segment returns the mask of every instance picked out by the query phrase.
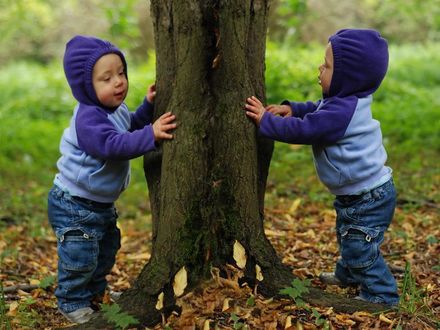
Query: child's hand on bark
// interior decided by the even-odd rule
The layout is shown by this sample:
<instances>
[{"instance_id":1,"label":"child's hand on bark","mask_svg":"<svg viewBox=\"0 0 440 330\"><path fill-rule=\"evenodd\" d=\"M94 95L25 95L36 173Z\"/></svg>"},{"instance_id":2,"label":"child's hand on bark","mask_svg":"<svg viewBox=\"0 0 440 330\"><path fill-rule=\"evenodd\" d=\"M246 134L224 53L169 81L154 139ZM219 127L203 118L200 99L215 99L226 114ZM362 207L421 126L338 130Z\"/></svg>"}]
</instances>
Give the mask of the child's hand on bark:
<instances>
[{"instance_id":1,"label":"child's hand on bark","mask_svg":"<svg viewBox=\"0 0 440 330\"><path fill-rule=\"evenodd\" d=\"M156 142L157 142L164 139L173 139L173 135L168 131L175 129L177 125L174 121L176 117L171 112L167 112L161 116L154 122L153 127L154 137Z\"/></svg>"},{"instance_id":2,"label":"child's hand on bark","mask_svg":"<svg viewBox=\"0 0 440 330\"><path fill-rule=\"evenodd\" d=\"M266 111L263 105L260 100L259 100L254 96L252 96L248 98L247 97L246 102L247 102L245 106L246 111L246 115L249 117L259 126L260 123L263 116Z\"/></svg>"}]
</instances>

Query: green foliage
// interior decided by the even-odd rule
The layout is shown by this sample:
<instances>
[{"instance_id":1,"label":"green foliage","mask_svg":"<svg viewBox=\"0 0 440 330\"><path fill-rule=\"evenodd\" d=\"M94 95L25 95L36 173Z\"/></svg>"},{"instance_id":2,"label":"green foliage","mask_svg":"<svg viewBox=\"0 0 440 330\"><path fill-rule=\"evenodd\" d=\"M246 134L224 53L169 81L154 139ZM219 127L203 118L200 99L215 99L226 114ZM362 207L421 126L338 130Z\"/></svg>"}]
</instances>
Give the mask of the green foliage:
<instances>
[{"instance_id":1,"label":"green foliage","mask_svg":"<svg viewBox=\"0 0 440 330\"><path fill-rule=\"evenodd\" d=\"M279 0L275 1L271 16L273 19L269 21L269 34L271 39L285 42L292 43L298 40L298 29L305 16L309 14L307 4L307 0Z\"/></svg>"},{"instance_id":2,"label":"green foliage","mask_svg":"<svg viewBox=\"0 0 440 330\"><path fill-rule=\"evenodd\" d=\"M128 313L122 311L117 303L110 305L102 304L100 305L105 318L109 322L115 324L117 329L125 329L131 325L135 325L139 324L139 321Z\"/></svg>"},{"instance_id":3,"label":"green foliage","mask_svg":"<svg viewBox=\"0 0 440 330\"><path fill-rule=\"evenodd\" d=\"M374 0L370 0L369 4L374 14L373 21L374 26L380 27L382 33L388 37L391 41L402 42L403 37L406 42L416 41L420 41L420 36L424 36L428 40L440 41L440 8L438 0L422 0L406 1L390 0L386 1Z\"/></svg>"},{"instance_id":4,"label":"green foliage","mask_svg":"<svg viewBox=\"0 0 440 330\"><path fill-rule=\"evenodd\" d=\"M48 289L46 288L53 286L56 280L56 276L52 275L51 275L44 277L40 282L39 287L43 289Z\"/></svg>"},{"instance_id":5,"label":"green foliage","mask_svg":"<svg viewBox=\"0 0 440 330\"><path fill-rule=\"evenodd\" d=\"M407 1L391 0L386 1L376 0L353 1L346 0L309 1L305 0L275 0L269 22L269 35L272 40L282 43L291 45L295 42L308 43L312 41L325 41L333 33L340 29L348 27L361 28L374 28L379 30L388 40L398 43L433 41L440 41L440 8L438 0L411 0Z\"/></svg>"},{"instance_id":6,"label":"green foliage","mask_svg":"<svg viewBox=\"0 0 440 330\"><path fill-rule=\"evenodd\" d=\"M34 307L36 301L32 298L28 298L25 300L20 302L18 309L17 314L15 318L18 322L19 328L37 329L42 322L42 316L38 313Z\"/></svg>"},{"instance_id":7,"label":"green foliage","mask_svg":"<svg viewBox=\"0 0 440 330\"><path fill-rule=\"evenodd\" d=\"M426 240L430 245L437 244L440 240L436 237L432 235L429 235Z\"/></svg>"},{"instance_id":8,"label":"green foliage","mask_svg":"<svg viewBox=\"0 0 440 330\"><path fill-rule=\"evenodd\" d=\"M23 119L42 119L46 121L56 120L66 113L66 108L73 110L74 101L65 79L61 61L47 66L43 66L36 64L22 62L8 66L0 71L0 82L2 89L0 96L0 120L10 120L18 124ZM11 131L16 129L12 124Z\"/></svg>"},{"instance_id":9,"label":"green foliage","mask_svg":"<svg viewBox=\"0 0 440 330\"><path fill-rule=\"evenodd\" d=\"M0 325L1 325L0 329L5 330L11 330L12 328L9 317L6 315L7 311L7 307L4 294L2 282L0 280Z\"/></svg>"},{"instance_id":10,"label":"green foliage","mask_svg":"<svg viewBox=\"0 0 440 330\"><path fill-rule=\"evenodd\" d=\"M322 316L316 309L312 308L312 313L315 318L315 325L319 327L321 329L327 330L330 329L330 326L328 321L324 318Z\"/></svg>"},{"instance_id":11,"label":"green foliage","mask_svg":"<svg viewBox=\"0 0 440 330\"><path fill-rule=\"evenodd\" d=\"M252 294L247 300L246 302L246 306L251 307L255 306L255 298Z\"/></svg>"},{"instance_id":12,"label":"green foliage","mask_svg":"<svg viewBox=\"0 0 440 330\"><path fill-rule=\"evenodd\" d=\"M149 13L149 2L141 0L112 1L98 0L66 0L62 1L50 0L0 0L0 63L6 63L17 60L29 60L47 63L61 56L65 43L72 35L79 34L95 35L112 41L140 61L145 58L147 49L153 49L152 23ZM350 0L309 1L305 0L274 0L268 20L269 26L269 39L290 46L326 40L329 35L338 29L348 27L369 27L378 29L391 41L400 43L411 42L440 41L440 8L438 0L408 0L403 2L398 0L365 0L354 2Z\"/></svg>"},{"instance_id":13,"label":"green foliage","mask_svg":"<svg viewBox=\"0 0 440 330\"><path fill-rule=\"evenodd\" d=\"M142 50L152 47L152 38L147 36L151 29L151 24L144 24L149 17L148 3L141 0L114 1L94 0L81 1L71 0L58 1L52 0L0 0L0 32L2 36L0 40L0 63L6 63L17 60L29 60L47 63L60 56L68 39L75 34L81 34L94 35L111 40L125 51Z\"/></svg>"},{"instance_id":14,"label":"green foliage","mask_svg":"<svg viewBox=\"0 0 440 330\"><path fill-rule=\"evenodd\" d=\"M312 314L315 319L315 325L323 329L329 329L330 327L328 321L324 318L322 316L315 308L311 308L306 304L302 298L303 294L309 292L308 286L310 286L311 280L307 279L303 280L296 278L291 282L291 286L280 290L279 293L291 297L297 306L303 308L308 311L312 313Z\"/></svg>"},{"instance_id":15,"label":"green foliage","mask_svg":"<svg viewBox=\"0 0 440 330\"><path fill-rule=\"evenodd\" d=\"M0 43L0 62L5 62L13 57L42 60L44 52L43 45L45 42L45 35L44 31L50 28L54 19L54 13L51 6L57 2L48 0L0 0L0 34L2 37Z\"/></svg>"},{"instance_id":16,"label":"green foliage","mask_svg":"<svg viewBox=\"0 0 440 330\"><path fill-rule=\"evenodd\" d=\"M290 296L294 301L297 306L302 307L306 307L305 303L302 298L302 295L309 292L310 280L306 279L307 280L301 280L297 278L296 278L291 282L291 286L280 290L279 293L281 294Z\"/></svg>"},{"instance_id":17,"label":"green foliage","mask_svg":"<svg viewBox=\"0 0 440 330\"><path fill-rule=\"evenodd\" d=\"M110 25L109 31L112 42L113 42L123 49L127 49L134 48L132 44L137 42L141 34L138 25L138 18L136 14L136 8L139 2L138 0L127 0L125 1L115 1L105 2L103 8L106 18Z\"/></svg>"},{"instance_id":18,"label":"green foliage","mask_svg":"<svg viewBox=\"0 0 440 330\"><path fill-rule=\"evenodd\" d=\"M235 313L232 313L231 315L231 319L233 322L233 329L237 330L242 329L247 329L247 327Z\"/></svg>"},{"instance_id":19,"label":"green foliage","mask_svg":"<svg viewBox=\"0 0 440 330\"><path fill-rule=\"evenodd\" d=\"M429 311L424 301L425 294L425 290L423 288L419 288L416 281L411 272L411 266L409 262L406 262L404 277L402 285L402 293L399 306L399 310L404 311L412 315L419 313L428 313Z\"/></svg>"},{"instance_id":20,"label":"green foliage","mask_svg":"<svg viewBox=\"0 0 440 330\"><path fill-rule=\"evenodd\" d=\"M318 52L319 47L303 48L291 48L268 42L266 49L266 75L267 97L268 103L278 103L283 100L288 99L302 101L300 100L318 99L320 96L320 88L318 84L318 67L322 61L324 51Z\"/></svg>"}]
</instances>

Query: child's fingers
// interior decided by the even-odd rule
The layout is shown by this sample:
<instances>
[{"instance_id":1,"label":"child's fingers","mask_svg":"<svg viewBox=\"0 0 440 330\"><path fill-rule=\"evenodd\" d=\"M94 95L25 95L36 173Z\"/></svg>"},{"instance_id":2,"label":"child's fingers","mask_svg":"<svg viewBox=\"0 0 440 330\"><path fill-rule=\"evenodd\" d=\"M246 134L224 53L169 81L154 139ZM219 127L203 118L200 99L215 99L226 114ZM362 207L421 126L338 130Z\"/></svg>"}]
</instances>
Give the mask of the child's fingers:
<instances>
[{"instance_id":1,"label":"child's fingers","mask_svg":"<svg viewBox=\"0 0 440 330\"><path fill-rule=\"evenodd\" d=\"M251 97L254 102L256 102L257 105L262 106L263 106L263 105L259 99L254 96Z\"/></svg>"},{"instance_id":2,"label":"child's fingers","mask_svg":"<svg viewBox=\"0 0 440 330\"><path fill-rule=\"evenodd\" d=\"M175 120L176 117L170 112L168 112L159 117L160 122L164 124L166 124L174 120Z\"/></svg>"},{"instance_id":3,"label":"child's fingers","mask_svg":"<svg viewBox=\"0 0 440 330\"><path fill-rule=\"evenodd\" d=\"M265 109L269 112L275 115L279 114L280 113L279 109L275 106L269 106Z\"/></svg>"},{"instance_id":4,"label":"child's fingers","mask_svg":"<svg viewBox=\"0 0 440 330\"><path fill-rule=\"evenodd\" d=\"M255 106L259 105L258 99L253 96L249 97L246 100L247 103L250 104L254 105Z\"/></svg>"},{"instance_id":5,"label":"child's fingers","mask_svg":"<svg viewBox=\"0 0 440 330\"><path fill-rule=\"evenodd\" d=\"M167 118L165 117L169 117L173 114L171 112L167 112L163 114L160 116L160 119Z\"/></svg>"},{"instance_id":6,"label":"child's fingers","mask_svg":"<svg viewBox=\"0 0 440 330\"><path fill-rule=\"evenodd\" d=\"M276 107L276 105L271 105L273 104L269 105L266 107L266 110L268 110L272 109Z\"/></svg>"},{"instance_id":7,"label":"child's fingers","mask_svg":"<svg viewBox=\"0 0 440 330\"><path fill-rule=\"evenodd\" d=\"M255 110L256 108L256 107L250 104L245 104L245 108L248 110Z\"/></svg>"},{"instance_id":8,"label":"child's fingers","mask_svg":"<svg viewBox=\"0 0 440 330\"><path fill-rule=\"evenodd\" d=\"M251 118L255 120L256 119L258 118L258 115L252 112L248 111L246 111L246 115Z\"/></svg>"},{"instance_id":9,"label":"child's fingers","mask_svg":"<svg viewBox=\"0 0 440 330\"><path fill-rule=\"evenodd\" d=\"M277 105L270 105L265 109L275 115L285 113L284 109L281 106Z\"/></svg>"},{"instance_id":10,"label":"child's fingers","mask_svg":"<svg viewBox=\"0 0 440 330\"><path fill-rule=\"evenodd\" d=\"M175 120L175 116L173 115L174 116L167 117L162 119L161 122L163 124L168 124L174 121Z\"/></svg>"},{"instance_id":11,"label":"child's fingers","mask_svg":"<svg viewBox=\"0 0 440 330\"><path fill-rule=\"evenodd\" d=\"M246 99L247 103L255 106L261 105L261 102L260 104L259 100L252 96L253 97L250 97Z\"/></svg>"},{"instance_id":12,"label":"child's fingers","mask_svg":"<svg viewBox=\"0 0 440 330\"><path fill-rule=\"evenodd\" d=\"M175 124L171 124L163 125L162 126L161 130L165 132L176 128L177 126L177 124L173 123Z\"/></svg>"},{"instance_id":13,"label":"child's fingers","mask_svg":"<svg viewBox=\"0 0 440 330\"><path fill-rule=\"evenodd\" d=\"M162 139L173 139L173 135L165 132L161 132L159 135L159 138Z\"/></svg>"},{"instance_id":14,"label":"child's fingers","mask_svg":"<svg viewBox=\"0 0 440 330\"><path fill-rule=\"evenodd\" d=\"M259 113L261 111L259 107L250 105L251 104L246 104L245 106L247 111L250 111L255 113Z\"/></svg>"}]
</instances>

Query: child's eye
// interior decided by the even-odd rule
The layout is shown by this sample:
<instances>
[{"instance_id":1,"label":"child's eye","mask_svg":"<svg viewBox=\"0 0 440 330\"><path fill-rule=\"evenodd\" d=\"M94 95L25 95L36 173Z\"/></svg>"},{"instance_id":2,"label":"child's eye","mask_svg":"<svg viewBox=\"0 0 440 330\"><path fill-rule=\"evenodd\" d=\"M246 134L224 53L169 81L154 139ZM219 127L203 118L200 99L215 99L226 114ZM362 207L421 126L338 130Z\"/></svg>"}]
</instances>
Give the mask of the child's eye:
<instances>
[{"instance_id":1,"label":"child's eye","mask_svg":"<svg viewBox=\"0 0 440 330\"><path fill-rule=\"evenodd\" d=\"M119 73L120 76L125 75L124 71L120 72Z\"/></svg>"}]
</instances>

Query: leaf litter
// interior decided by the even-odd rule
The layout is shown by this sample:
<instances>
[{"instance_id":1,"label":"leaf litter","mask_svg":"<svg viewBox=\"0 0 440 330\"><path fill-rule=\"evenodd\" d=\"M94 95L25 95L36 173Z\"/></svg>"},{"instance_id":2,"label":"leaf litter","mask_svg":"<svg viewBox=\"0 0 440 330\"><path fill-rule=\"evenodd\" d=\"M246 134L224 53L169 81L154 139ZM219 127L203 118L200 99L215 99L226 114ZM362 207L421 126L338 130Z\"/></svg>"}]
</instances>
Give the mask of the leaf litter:
<instances>
[{"instance_id":1,"label":"leaf litter","mask_svg":"<svg viewBox=\"0 0 440 330\"><path fill-rule=\"evenodd\" d=\"M410 263L410 278L413 290L400 297L406 305L401 310L375 315L360 311L352 314L337 313L331 308L313 307L314 312L309 308L298 307L289 299L268 299L258 294L258 289L238 284L242 271L228 265L226 278L220 277L217 269L212 269L212 279L190 292L178 298L177 303L183 308L180 315L171 315L153 329L342 329L436 329L440 326L440 218L436 208L424 208L408 211L397 207L394 221L386 235L382 251L398 281L401 294L406 262ZM58 313L54 296L57 263L55 238L52 234L34 237L29 234L30 230L24 224L9 223L2 225L0 233L0 279L3 289L14 288L3 294L2 302L5 315L0 315L0 320L14 329L52 329L71 325ZM266 210L265 232L283 262L291 267L294 274L300 279L310 279L313 286L344 295L356 295L355 289L326 286L317 279L320 272L333 270L338 254L334 229L335 217L334 211L317 202L308 204L297 198L291 203ZM110 288L115 291L123 291L129 288L150 256L151 230L139 226L138 220L120 221L122 241L116 264L108 278ZM24 285L39 287L26 291L19 289ZM41 221L50 233L47 221L41 214ZM0 330L7 327L0 325ZM105 301L111 303L107 296Z\"/></svg>"}]
</instances>

